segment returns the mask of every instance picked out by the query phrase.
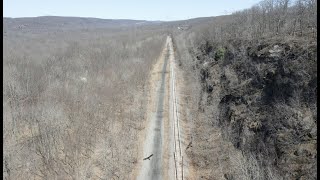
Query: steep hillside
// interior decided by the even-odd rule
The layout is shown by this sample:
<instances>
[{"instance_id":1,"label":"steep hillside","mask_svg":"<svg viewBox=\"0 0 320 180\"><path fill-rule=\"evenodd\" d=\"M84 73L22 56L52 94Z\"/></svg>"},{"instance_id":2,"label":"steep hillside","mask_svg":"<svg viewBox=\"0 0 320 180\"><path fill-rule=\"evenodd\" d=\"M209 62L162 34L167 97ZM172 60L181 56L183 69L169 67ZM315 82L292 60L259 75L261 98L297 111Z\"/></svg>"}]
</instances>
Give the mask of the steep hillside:
<instances>
[{"instance_id":1,"label":"steep hillside","mask_svg":"<svg viewBox=\"0 0 320 180\"><path fill-rule=\"evenodd\" d=\"M213 90L220 90L219 97L220 101L218 107L219 113L218 124L223 130L224 136L230 140L234 146L246 154L252 153L257 156L262 165L275 165L286 175L297 178L302 176L315 179L316 165L317 116L316 107L317 90L316 46L316 42L293 41L285 42L278 40L267 40L259 42L232 41L225 48L215 44L207 44L200 46L199 51L204 53L196 57L199 62L203 97L200 108L206 108L209 103L216 103L211 94ZM209 61L211 55L215 55L215 61Z\"/></svg>"},{"instance_id":2,"label":"steep hillside","mask_svg":"<svg viewBox=\"0 0 320 180\"><path fill-rule=\"evenodd\" d=\"M243 25L237 24L240 18L250 20L253 16L258 17L264 14L248 14L252 9L237 13L224 19L218 19L208 24L203 24L186 31L176 31L174 35L176 49L178 53L180 64L190 82L190 89L194 97L190 100L189 107L195 116L191 120L195 125L193 131L193 147L189 151L189 155L193 160L194 166L199 173L199 178L208 179L219 177L227 179L281 179L316 179L317 137L317 52L316 31L311 32L309 28L305 28L303 33L292 33L291 24L298 15L294 16L296 5L289 8L288 13L294 14L283 20L288 23L278 28L272 28L259 32L254 30L256 21L248 21L247 28ZM311 10L304 13L308 15L303 23L311 23L310 18L313 12L311 4L305 4L304 8ZM274 12L270 12L264 18L276 17L272 13L279 12L275 7ZM267 23L266 27L274 27Z\"/></svg>"}]
</instances>

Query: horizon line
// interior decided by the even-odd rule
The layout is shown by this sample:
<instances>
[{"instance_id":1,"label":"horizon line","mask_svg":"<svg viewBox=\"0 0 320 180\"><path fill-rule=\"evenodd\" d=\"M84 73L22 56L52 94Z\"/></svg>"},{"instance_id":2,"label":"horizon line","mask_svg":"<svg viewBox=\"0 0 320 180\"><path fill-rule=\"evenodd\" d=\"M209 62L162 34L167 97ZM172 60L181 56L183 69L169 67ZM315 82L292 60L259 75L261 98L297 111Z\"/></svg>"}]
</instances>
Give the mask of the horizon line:
<instances>
[{"instance_id":1,"label":"horizon line","mask_svg":"<svg viewBox=\"0 0 320 180\"><path fill-rule=\"evenodd\" d=\"M223 15L211 16L207 16L195 17L186 19L172 20L151 20L135 19L119 18L120 19L114 18L116 19L110 19L97 17L93 17L77 16L67 16L49 15L33 16L15 17L7 17L3 16L3 18L19 19L20 18L32 18L49 17L58 17L75 18L90 18L94 19L109 20L124 20L141 21L158 22L168 22L181 21L185 21L194 19L203 18L210 18L229 15L231 14L221 14Z\"/></svg>"}]
</instances>

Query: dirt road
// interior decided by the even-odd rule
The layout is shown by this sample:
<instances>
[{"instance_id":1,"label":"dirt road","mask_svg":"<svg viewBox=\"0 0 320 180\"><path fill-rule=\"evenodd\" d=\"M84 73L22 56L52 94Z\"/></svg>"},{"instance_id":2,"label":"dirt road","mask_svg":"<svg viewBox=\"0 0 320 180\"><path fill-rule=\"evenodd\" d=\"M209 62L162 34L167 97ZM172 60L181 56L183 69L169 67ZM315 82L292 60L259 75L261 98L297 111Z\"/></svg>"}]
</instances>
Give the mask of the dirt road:
<instances>
[{"instance_id":1,"label":"dirt road","mask_svg":"<svg viewBox=\"0 0 320 180\"><path fill-rule=\"evenodd\" d=\"M175 67L173 46L171 37L167 36L166 44L161 56L155 65L152 71L149 83L151 88L150 89L148 105L148 116L144 139L143 154L139 161L140 161L139 170L137 177L140 180L175 179L182 179L183 174L182 167L182 154L180 138L181 133L179 125L177 102L175 83Z\"/></svg>"}]
</instances>

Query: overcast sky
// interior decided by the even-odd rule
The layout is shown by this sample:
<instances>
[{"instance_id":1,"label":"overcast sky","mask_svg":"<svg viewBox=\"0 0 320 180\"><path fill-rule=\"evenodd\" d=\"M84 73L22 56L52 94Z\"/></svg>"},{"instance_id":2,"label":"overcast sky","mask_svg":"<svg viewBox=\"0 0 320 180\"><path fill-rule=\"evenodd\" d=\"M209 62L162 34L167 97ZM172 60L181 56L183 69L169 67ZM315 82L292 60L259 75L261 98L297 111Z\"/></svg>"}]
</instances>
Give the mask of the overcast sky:
<instances>
[{"instance_id":1,"label":"overcast sky","mask_svg":"<svg viewBox=\"0 0 320 180\"><path fill-rule=\"evenodd\" d=\"M148 20L160 20L165 21L191 19L189 18L201 17L216 16L230 13L236 10L247 9L261 0L182 0L113 0L115 1L109 0L4 0L4 17L19 17L52 16L66 16L89 17L93 17L107 19L125 19Z\"/></svg>"}]
</instances>

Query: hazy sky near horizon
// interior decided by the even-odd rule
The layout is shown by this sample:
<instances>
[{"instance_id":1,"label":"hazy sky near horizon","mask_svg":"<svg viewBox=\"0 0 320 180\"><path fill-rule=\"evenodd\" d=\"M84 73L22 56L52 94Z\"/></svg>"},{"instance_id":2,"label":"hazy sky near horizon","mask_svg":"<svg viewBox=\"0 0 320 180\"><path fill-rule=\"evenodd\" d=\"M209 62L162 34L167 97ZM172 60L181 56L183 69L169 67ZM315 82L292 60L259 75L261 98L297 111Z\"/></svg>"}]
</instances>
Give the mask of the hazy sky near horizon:
<instances>
[{"instance_id":1,"label":"hazy sky near horizon","mask_svg":"<svg viewBox=\"0 0 320 180\"><path fill-rule=\"evenodd\" d=\"M3 3L4 17L25 17L48 16L65 16L88 17L93 17L107 19L125 19L148 20L160 20L165 21L180 20L201 17L215 16L229 14L234 11L248 8L260 1L261 0L192 0L157 0L159 1L151 0L74 0L4 0Z\"/></svg>"}]
</instances>

